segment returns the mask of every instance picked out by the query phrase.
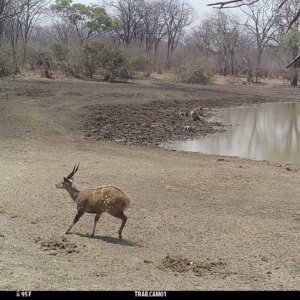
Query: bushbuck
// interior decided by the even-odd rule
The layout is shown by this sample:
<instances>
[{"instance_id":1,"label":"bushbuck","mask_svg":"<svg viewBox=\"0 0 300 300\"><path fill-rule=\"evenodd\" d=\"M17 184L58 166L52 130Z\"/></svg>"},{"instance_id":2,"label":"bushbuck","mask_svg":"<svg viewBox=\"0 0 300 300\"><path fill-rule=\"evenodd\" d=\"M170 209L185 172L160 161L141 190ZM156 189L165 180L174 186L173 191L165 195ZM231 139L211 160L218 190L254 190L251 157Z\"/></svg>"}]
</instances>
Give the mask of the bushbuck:
<instances>
[{"instance_id":1,"label":"bushbuck","mask_svg":"<svg viewBox=\"0 0 300 300\"><path fill-rule=\"evenodd\" d=\"M94 224L93 229L91 234L92 238L94 236L97 223L99 220L102 213L107 212L113 216L122 220L118 233L120 240L122 237L122 231L126 223L127 219L126 215L124 214L124 210L129 207L130 201L128 195L116 186L102 186L94 188L86 189L82 191L79 191L74 184L73 178L74 174L78 171L79 164L75 165L71 173L67 176L63 177L63 181L55 185L57 188L66 190L77 205L77 213L74 219L72 224L66 232L67 235L72 228L79 220L83 215L85 213L95 213Z\"/></svg>"}]
</instances>

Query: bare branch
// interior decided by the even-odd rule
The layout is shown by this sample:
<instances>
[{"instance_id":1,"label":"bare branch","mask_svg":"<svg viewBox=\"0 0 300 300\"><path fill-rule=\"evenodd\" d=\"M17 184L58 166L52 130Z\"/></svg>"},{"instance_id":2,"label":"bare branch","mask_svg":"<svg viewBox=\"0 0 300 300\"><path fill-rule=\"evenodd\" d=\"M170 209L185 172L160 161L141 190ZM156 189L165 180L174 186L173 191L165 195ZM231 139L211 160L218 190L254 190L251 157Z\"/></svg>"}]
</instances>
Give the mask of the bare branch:
<instances>
[{"instance_id":1,"label":"bare branch","mask_svg":"<svg viewBox=\"0 0 300 300\"><path fill-rule=\"evenodd\" d=\"M279 5L279 9L283 7L283 5L289 0L283 0L281 4Z\"/></svg>"},{"instance_id":2,"label":"bare branch","mask_svg":"<svg viewBox=\"0 0 300 300\"><path fill-rule=\"evenodd\" d=\"M299 60L300 62L300 54L290 62L286 67L287 68L288 68L294 64L296 64Z\"/></svg>"},{"instance_id":3,"label":"bare branch","mask_svg":"<svg viewBox=\"0 0 300 300\"><path fill-rule=\"evenodd\" d=\"M227 8L235 8L245 6L249 6L259 1L260 0L253 0L252 2L248 3L241 3L236 5L228 6L230 4L235 3L242 2L245 0L232 0L228 1L223 1L215 3L209 4L207 5L209 6L213 6L215 8L220 8L218 9Z\"/></svg>"},{"instance_id":4,"label":"bare branch","mask_svg":"<svg viewBox=\"0 0 300 300\"><path fill-rule=\"evenodd\" d=\"M292 20L289 25L287 29L287 33L289 31L292 26L300 17L300 8L296 15Z\"/></svg>"},{"instance_id":5,"label":"bare branch","mask_svg":"<svg viewBox=\"0 0 300 300\"><path fill-rule=\"evenodd\" d=\"M209 6L214 6L219 5L220 7L221 8L222 8L227 5L230 4L244 1L242 0L232 0L230 1L224 1L208 4L206 5Z\"/></svg>"}]
</instances>

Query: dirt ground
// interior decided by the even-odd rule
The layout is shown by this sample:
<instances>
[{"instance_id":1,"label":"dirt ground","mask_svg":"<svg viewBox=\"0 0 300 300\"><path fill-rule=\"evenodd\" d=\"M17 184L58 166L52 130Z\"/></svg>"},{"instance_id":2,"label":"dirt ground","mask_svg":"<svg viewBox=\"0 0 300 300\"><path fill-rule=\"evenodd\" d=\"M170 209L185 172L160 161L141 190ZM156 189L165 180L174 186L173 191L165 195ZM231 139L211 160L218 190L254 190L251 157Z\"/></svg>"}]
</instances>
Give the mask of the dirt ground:
<instances>
[{"instance_id":1,"label":"dirt ground","mask_svg":"<svg viewBox=\"0 0 300 300\"><path fill-rule=\"evenodd\" d=\"M171 151L156 147L162 140L210 133L223 127L211 122L208 118L214 108L274 101L299 101L299 88L292 89L282 83L246 86L238 82L211 84L205 86L181 84L164 79L154 78L128 83L109 83L74 80L49 80L37 78L13 77L0 80L0 164L1 168L0 235L0 290L300 290L300 232L300 166L260 162L236 158ZM117 185L131 195L132 203L127 212L128 219L121 241L116 236L121 221L105 213L98 224L94 238L89 237L93 224L93 215L85 214L69 235L64 234L76 213L75 205L67 193L54 187L68 173L76 162L81 162L75 179L78 189L108 184ZM197 125L177 112L184 107L190 109L199 106L204 107L204 116ZM183 126L195 126L194 131L182 131Z\"/></svg>"}]
</instances>

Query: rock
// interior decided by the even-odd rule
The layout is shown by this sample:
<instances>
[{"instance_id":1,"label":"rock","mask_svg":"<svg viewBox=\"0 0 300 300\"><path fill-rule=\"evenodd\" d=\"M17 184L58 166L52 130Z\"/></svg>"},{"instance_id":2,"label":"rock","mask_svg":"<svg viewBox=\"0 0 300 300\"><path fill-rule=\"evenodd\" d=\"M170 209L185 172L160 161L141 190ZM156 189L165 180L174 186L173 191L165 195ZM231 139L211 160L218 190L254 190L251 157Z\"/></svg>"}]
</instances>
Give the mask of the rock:
<instances>
[{"instance_id":1,"label":"rock","mask_svg":"<svg viewBox=\"0 0 300 300\"><path fill-rule=\"evenodd\" d=\"M144 259L144 263L153 263L153 261L152 260Z\"/></svg>"},{"instance_id":2,"label":"rock","mask_svg":"<svg viewBox=\"0 0 300 300\"><path fill-rule=\"evenodd\" d=\"M262 261L267 262L270 260L265 256L262 256L261 259Z\"/></svg>"}]
</instances>

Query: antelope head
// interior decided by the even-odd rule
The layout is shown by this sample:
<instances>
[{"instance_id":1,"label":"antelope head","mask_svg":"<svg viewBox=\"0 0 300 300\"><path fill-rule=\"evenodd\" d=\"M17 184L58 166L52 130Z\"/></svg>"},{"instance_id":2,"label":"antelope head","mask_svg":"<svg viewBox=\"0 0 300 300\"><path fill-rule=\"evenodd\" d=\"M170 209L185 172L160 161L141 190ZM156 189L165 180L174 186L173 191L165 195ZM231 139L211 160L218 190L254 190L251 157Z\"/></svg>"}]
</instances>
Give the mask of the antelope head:
<instances>
[{"instance_id":1,"label":"antelope head","mask_svg":"<svg viewBox=\"0 0 300 300\"><path fill-rule=\"evenodd\" d=\"M63 181L55 185L57 189L58 188L61 189L65 189L69 191L72 187L74 182L73 177L78 170L79 166L79 162L76 166L76 163L71 173L65 177L63 177Z\"/></svg>"}]
</instances>

